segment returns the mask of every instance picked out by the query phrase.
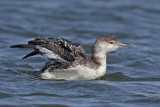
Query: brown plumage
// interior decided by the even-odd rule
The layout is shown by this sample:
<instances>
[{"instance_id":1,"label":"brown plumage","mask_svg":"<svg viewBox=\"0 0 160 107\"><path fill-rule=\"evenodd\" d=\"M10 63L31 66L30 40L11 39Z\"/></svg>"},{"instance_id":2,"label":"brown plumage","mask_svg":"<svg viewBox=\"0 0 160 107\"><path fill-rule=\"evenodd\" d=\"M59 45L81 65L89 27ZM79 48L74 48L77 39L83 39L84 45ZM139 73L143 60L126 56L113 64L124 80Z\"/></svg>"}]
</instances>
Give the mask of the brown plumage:
<instances>
[{"instance_id":1,"label":"brown plumage","mask_svg":"<svg viewBox=\"0 0 160 107\"><path fill-rule=\"evenodd\" d=\"M28 44L16 45L11 46L11 48L32 48L35 50L24 57L24 59L29 57L32 56L39 54L46 56L47 58L51 60L51 61L46 63L42 70L41 77L47 79L65 79L69 80L74 79L84 79L86 80L95 79L99 77L104 76L106 71L106 61L107 57L106 54L107 54L125 46L132 46L134 45L125 44L117 40L116 37L112 36L102 36L96 40L92 48L92 56L88 56L83 48L80 44L72 42L62 38L61 39L47 38L39 37L34 40L29 41ZM68 74L65 73L67 72Z\"/></svg>"},{"instance_id":2,"label":"brown plumage","mask_svg":"<svg viewBox=\"0 0 160 107\"><path fill-rule=\"evenodd\" d=\"M86 57L86 55L85 51L80 44L74 43L69 41L62 38L63 39L57 39L49 38L37 37L39 38L35 38L35 40L29 41L28 44L16 45L11 46L11 48L32 48L36 51L34 51L30 53L24 57L22 58L24 59L29 57L32 56L39 54L44 55L42 54L47 54L41 51L36 47L38 46L42 48L44 48L51 51L57 55L61 58L65 60L70 62L74 60L76 56L77 57ZM49 59L53 60L50 58L49 58Z\"/></svg>"}]
</instances>

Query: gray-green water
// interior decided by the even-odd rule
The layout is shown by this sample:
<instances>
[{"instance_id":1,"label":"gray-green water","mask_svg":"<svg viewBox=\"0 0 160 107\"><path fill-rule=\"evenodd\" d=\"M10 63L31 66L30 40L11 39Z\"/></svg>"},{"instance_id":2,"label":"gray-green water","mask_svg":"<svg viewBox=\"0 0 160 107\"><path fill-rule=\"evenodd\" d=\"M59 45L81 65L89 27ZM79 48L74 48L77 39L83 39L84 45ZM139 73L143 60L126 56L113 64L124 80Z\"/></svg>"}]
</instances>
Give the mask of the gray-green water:
<instances>
[{"instance_id":1,"label":"gray-green water","mask_svg":"<svg viewBox=\"0 0 160 107\"><path fill-rule=\"evenodd\" d=\"M66 107L70 106L83 107L160 107L160 26L160 0L1 0L0 3L0 107L19 107L17 106L26 107ZM120 41L137 44L138 48L123 49L108 55L108 67L106 76L100 80L88 81L59 81L43 80L36 76L36 75L48 59L40 56L37 56L23 60L21 58L32 50L10 49L10 45L22 43L27 43L27 41L33 39L39 35L47 37L61 38L61 37L83 44L88 54L91 54L91 48L94 41L99 37L103 35L115 35Z\"/></svg>"}]
</instances>

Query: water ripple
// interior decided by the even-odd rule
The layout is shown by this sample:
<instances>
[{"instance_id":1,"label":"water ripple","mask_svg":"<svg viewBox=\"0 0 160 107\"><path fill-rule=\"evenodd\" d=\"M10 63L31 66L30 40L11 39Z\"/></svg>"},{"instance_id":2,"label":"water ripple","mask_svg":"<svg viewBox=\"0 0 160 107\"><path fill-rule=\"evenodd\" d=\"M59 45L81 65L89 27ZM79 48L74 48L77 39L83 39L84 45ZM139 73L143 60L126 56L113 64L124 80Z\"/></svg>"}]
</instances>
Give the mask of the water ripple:
<instances>
[{"instance_id":1,"label":"water ripple","mask_svg":"<svg viewBox=\"0 0 160 107\"><path fill-rule=\"evenodd\" d=\"M116 0L83 0L79 1L71 0L64 1L60 0L39 0L39 2L30 0L24 1L15 0L14 2L7 0L3 0L0 5L0 63L0 106L16 107L21 106L54 107L63 107L80 106L89 107L93 106L97 107L101 106L108 107L125 107L159 106L160 96L159 90L160 86L160 77L159 70L160 66L159 59L160 49L159 51L160 39L158 36L160 33L159 27L160 11L159 0L124 0L120 1ZM39 77L40 70L44 65L47 60L43 57L39 56L32 57L25 60L20 59L32 50L26 49L25 50L19 49L9 49L10 45L27 43L27 41L33 39L39 35L42 35L46 37L65 38L75 42L81 43L84 47L90 56L92 51L91 49L92 45L97 38L103 35L115 35L121 41L129 43L137 44L138 48L123 49L108 55L108 61L107 74L103 77L96 80L88 81L62 81L44 80Z\"/></svg>"}]
</instances>

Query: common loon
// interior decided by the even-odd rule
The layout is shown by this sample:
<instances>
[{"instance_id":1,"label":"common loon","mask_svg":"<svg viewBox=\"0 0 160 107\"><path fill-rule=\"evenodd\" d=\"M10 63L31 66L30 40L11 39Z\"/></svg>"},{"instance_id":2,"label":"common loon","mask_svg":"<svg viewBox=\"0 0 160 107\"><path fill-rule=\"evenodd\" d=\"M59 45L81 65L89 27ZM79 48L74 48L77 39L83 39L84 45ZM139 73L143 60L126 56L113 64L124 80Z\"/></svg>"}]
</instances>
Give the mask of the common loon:
<instances>
[{"instance_id":1,"label":"common loon","mask_svg":"<svg viewBox=\"0 0 160 107\"><path fill-rule=\"evenodd\" d=\"M40 54L47 57L49 60L41 70L41 71L40 75L42 79L64 80L91 80L99 78L105 75L107 63L106 64L107 54L114 51L115 51L120 48L125 47L131 47L135 46L133 44L129 44L123 43L117 40L115 36L102 36L96 40L92 48L92 56L88 56L83 48L80 44L72 42L62 38L60 39L49 38L39 37L35 38L35 40L29 41L28 44L13 45L11 48L32 48L35 50L22 58L24 59L37 54Z\"/></svg>"}]
</instances>

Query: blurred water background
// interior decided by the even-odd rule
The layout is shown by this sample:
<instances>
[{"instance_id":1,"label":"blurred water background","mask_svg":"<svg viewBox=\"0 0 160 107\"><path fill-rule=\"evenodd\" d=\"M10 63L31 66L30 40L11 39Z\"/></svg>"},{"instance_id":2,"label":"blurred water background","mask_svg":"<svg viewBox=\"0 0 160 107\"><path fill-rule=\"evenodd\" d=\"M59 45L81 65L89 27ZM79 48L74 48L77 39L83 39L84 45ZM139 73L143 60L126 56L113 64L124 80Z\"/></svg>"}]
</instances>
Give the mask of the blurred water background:
<instances>
[{"instance_id":1,"label":"blurred water background","mask_svg":"<svg viewBox=\"0 0 160 107\"><path fill-rule=\"evenodd\" d=\"M0 106L3 107L81 107L155 107L160 107L160 30L160 0L0 0ZM137 44L138 48L122 49L108 55L108 67L106 76L100 80L86 81L59 81L43 80L36 75L45 63L47 59L39 55L25 60L20 59L32 50L26 49L25 50L19 49L9 49L10 45L27 43L28 40L31 40L40 35L43 35L44 37L63 38L76 42L81 43L89 55L91 55L91 51L92 45L97 38L103 35L115 35L120 41L130 43Z\"/></svg>"}]
</instances>

